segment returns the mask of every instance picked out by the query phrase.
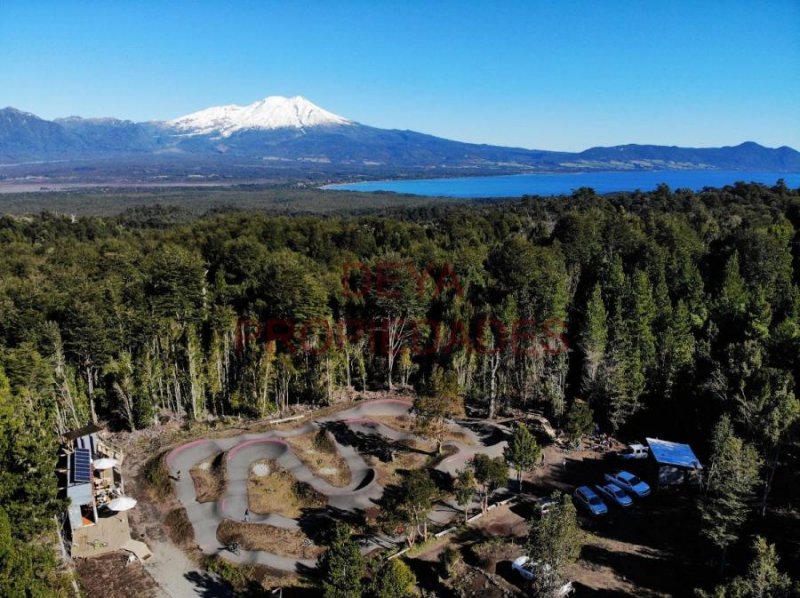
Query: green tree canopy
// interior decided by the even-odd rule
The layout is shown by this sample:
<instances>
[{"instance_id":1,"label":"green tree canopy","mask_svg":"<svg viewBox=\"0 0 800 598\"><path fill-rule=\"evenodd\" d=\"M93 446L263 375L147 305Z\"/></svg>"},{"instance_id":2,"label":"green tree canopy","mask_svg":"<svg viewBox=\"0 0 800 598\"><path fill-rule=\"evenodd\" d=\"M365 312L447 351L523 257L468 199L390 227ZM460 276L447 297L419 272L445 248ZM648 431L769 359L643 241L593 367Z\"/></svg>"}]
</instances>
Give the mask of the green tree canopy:
<instances>
[{"instance_id":1,"label":"green tree canopy","mask_svg":"<svg viewBox=\"0 0 800 598\"><path fill-rule=\"evenodd\" d=\"M336 523L328 543L328 548L321 558L319 565L322 577L324 594L325 598L362 598L362 580L365 570L365 564L358 545L352 538L351 529L346 524Z\"/></svg>"},{"instance_id":2,"label":"green tree canopy","mask_svg":"<svg viewBox=\"0 0 800 598\"><path fill-rule=\"evenodd\" d=\"M476 493L477 489L475 477L473 470L468 467L458 472L455 484L455 494L457 504L463 508L465 523L468 518L468 508Z\"/></svg>"},{"instance_id":3,"label":"green tree canopy","mask_svg":"<svg viewBox=\"0 0 800 598\"><path fill-rule=\"evenodd\" d=\"M504 456L507 463L516 470L516 476L520 492L522 488L522 473L533 469L539 460L541 453L541 448L525 423L518 423L508 444L504 451Z\"/></svg>"},{"instance_id":4,"label":"green tree canopy","mask_svg":"<svg viewBox=\"0 0 800 598\"><path fill-rule=\"evenodd\" d=\"M758 482L761 460L756 450L734 434L733 428L728 418L722 418L715 428L712 439L712 453L706 481L705 493L700 505L701 515L703 522L702 534L722 551L721 566L724 567L727 548L738 539L740 530L746 519L749 508L748 503L753 496L754 488Z\"/></svg>"},{"instance_id":5,"label":"green tree canopy","mask_svg":"<svg viewBox=\"0 0 800 598\"><path fill-rule=\"evenodd\" d=\"M592 431L594 425L593 414L589 404L582 400L574 400L567 413L567 417L565 427L565 431L572 442L575 442Z\"/></svg>"},{"instance_id":6,"label":"green tree canopy","mask_svg":"<svg viewBox=\"0 0 800 598\"><path fill-rule=\"evenodd\" d=\"M388 560L377 570L372 586L372 595L376 598L406 598L415 595L414 590L417 582L416 577L412 571L404 561L398 558Z\"/></svg>"},{"instance_id":7,"label":"green tree canopy","mask_svg":"<svg viewBox=\"0 0 800 598\"><path fill-rule=\"evenodd\" d=\"M529 528L528 555L535 568L534 588L538 596L555 596L558 589L564 584L564 570L578 559L582 543L582 534L578 525L576 509L569 496L554 493L552 497L555 503L545 516L535 519Z\"/></svg>"},{"instance_id":8,"label":"green tree canopy","mask_svg":"<svg viewBox=\"0 0 800 598\"><path fill-rule=\"evenodd\" d=\"M403 480L398 494L399 498L396 506L396 513L402 520L406 527L406 535L409 545L413 545L418 535L423 537L423 541L428 539L428 516L439 493L437 488L428 471L423 469L411 470Z\"/></svg>"},{"instance_id":9,"label":"green tree canopy","mask_svg":"<svg viewBox=\"0 0 800 598\"><path fill-rule=\"evenodd\" d=\"M752 545L753 556L744 575L737 576L728 582L717 587L711 592L699 592L700 596L707 598L787 598L798 595L800 591L800 584L793 582L790 576L778 569L779 559L774 545L767 543L763 537L756 537Z\"/></svg>"},{"instance_id":10,"label":"green tree canopy","mask_svg":"<svg viewBox=\"0 0 800 598\"><path fill-rule=\"evenodd\" d=\"M482 510L485 512L488 506L488 501L489 497L494 490L507 484L508 476L508 467L503 457L490 458L487 454L481 453L475 455L471 463L475 478L481 487L481 502Z\"/></svg>"}]
</instances>

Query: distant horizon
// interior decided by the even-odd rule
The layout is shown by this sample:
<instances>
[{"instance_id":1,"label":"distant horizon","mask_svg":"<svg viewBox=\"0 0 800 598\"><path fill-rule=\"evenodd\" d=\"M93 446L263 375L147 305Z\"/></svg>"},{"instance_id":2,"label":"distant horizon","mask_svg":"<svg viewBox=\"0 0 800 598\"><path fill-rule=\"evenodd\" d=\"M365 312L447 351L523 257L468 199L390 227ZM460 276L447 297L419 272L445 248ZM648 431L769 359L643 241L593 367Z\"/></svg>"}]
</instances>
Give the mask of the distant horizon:
<instances>
[{"instance_id":1,"label":"distant horizon","mask_svg":"<svg viewBox=\"0 0 800 598\"><path fill-rule=\"evenodd\" d=\"M769 149L776 149L787 148L794 151L800 151L791 145L785 144L772 146L753 139L747 139L723 145L692 145L677 143L664 144L658 143L633 141L611 145L594 145L572 150L553 149L547 147L529 146L506 146L494 143L470 141L454 138L445 138L449 140L480 145L485 145L532 150L539 150L570 153L575 153L601 147L605 148L631 146L653 146L698 149L709 149L729 147L737 147L749 143L753 143ZM46 118L41 115L26 109L8 105L0 108L0 110L11 109L30 114L48 121L55 121L73 118L78 118L89 120L113 119L138 123L163 123L184 116L183 114L172 117L151 119L143 121L139 121L109 114L101 116L88 116L76 114ZM352 116L337 114L357 124L372 127L376 126L363 122ZM398 130L409 130L428 135L439 136L427 131L416 129L401 129L397 127L376 127ZM292 94L284 97L302 97L319 107L325 109L324 105L319 104L303 94ZM227 103L218 106L229 106L234 105L245 106L249 104ZM217 106L206 106L192 112L199 111ZM267 95L254 101L256 102L271 96Z\"/></svg>"},{"instance_id":2,"label":"distant horizon","mask_svg":"<svg viewBox=\"0 0 800 598\"><path fill-rule=\"evenodd\" d=\"M0 105L10 105L49 120L75 115L98 118L112 117L139 122L174 118L210 106L249 103L266 95L303 95L329 111L375 127L419 131L448 139L499 146L573 151L632 143L684 147L722 147L752 140L767 147L800 147L800 3L790 0L699 3L682 0L641 4L632 0L545 2L438 2L374 3L362 0L334 3L313 0L300 4L269 2L213 3L176 0L172 2L101 3L7 0L0 4Z\"/></svg>"}]
</instances>

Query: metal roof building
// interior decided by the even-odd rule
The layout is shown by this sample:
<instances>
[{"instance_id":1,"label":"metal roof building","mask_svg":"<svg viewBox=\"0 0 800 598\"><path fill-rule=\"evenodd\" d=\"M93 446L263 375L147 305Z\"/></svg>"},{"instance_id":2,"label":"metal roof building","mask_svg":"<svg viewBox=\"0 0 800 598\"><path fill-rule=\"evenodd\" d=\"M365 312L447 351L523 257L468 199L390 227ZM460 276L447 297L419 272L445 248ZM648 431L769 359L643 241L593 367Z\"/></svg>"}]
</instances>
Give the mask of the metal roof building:
<instances>
[{"instance_id":1,"label":"metal roof building","mask_svg":"<svg viewBox=\"0 0 800 598\"><path fill-rule=\"evenodd\" d=\"M658 468L658 482L659 486L686 484L698 485L702 483L702 465L690 446L685 444L650 438L645 438L650 449L650 453Z\"/></svg>"}]
</instances>

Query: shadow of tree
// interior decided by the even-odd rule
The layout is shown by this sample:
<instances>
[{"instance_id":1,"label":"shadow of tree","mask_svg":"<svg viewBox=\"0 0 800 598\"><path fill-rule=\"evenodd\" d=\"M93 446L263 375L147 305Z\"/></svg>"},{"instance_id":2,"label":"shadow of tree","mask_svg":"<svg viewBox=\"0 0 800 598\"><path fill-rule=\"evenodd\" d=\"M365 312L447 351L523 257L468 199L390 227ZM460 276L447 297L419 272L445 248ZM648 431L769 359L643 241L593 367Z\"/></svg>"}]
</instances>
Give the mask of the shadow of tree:
<instances>
[{"instance_id":1,"label":"shadow of tree","mask_svg":"<svg viewBox=\"0 0 800 598\"><path fill-rule=\"evenodd\" d=\"M508 560L502 560L497 562L495 570L495 573L512 585L517 587L520 591L525 591L528 589L528 585L521 575L512 568L512 561Z\"/></svg>"},{"instance_id":2,"label":"shadow of tree","mask_svg":"<svg viewBox=\"0 0 800 598\"><path fill-rule=\"evenodd\" d=\"M320 573L318 567L309 567L301 563L297 563L295 571L300 578L305 582L314 586L319 586L320 582ZM322 595L321 589L317 587L308 588L305 587L301 588L284 588L284 594L288 596L290 595L305 596L312 595L310 596ZM288 592L298 590L300 593L292 594ZM263 590L261 596L264 596Z\"/></svg>"},{"instance_id":3,"label":"shadow of tree","mask_svg":"<svg viewBox=\"0 0 800 598\"><path fill-rule=\"evenodd\" d=\"M676 565L675 560L633 553L612 551L596 545L587 545L582 548L581 559L590 563L611 568L619 575L641 589L640 596L648 590L661 594L678 595L691 594L691 588L701 585L707 571L699 567L680 567L681 574L676 576Z\"/></svg>"},{"instance_id":4,"label":"shadow of tree","mask_svg":"<svg viewBox=\"0 0 800 598\"><path fill-rule=\"evenodd\" d=\"M618 588L612 589L596 589L577 582L573 582L574 591L570 598L597 597L602 597L606 596L616 598L636 597L637 595L622 591Z\"/></svg>"},{"instance_id":5,"label":"shadow of tree","mask_svg":"<svg viewBox=\"0 0 800 598\"><path fill-rule=\"evenodd\" d=\"M363 510L345 510L328 505L319 508L311 507L303 508L297 522L302 532L318 545L327 545L334 527L337 522L345 523L353 529L356 537L367 528L365 515Z\"/></svg>"},{"instance_id":6,"label":"shadow of tree","mask_svg":"<svg viewBox=\"0 0 800 598\"><path fill-rule=\"evenodd\" d=\"M440 563L433 561L425 561L418 559L405 559L406 564L410 567L417 579L417 586L434 596L448 598L455 598L457 595L454 591L443 583L440 574Z\"/></svg>"},{"instance_id":7,"label":"shadow of tree","mask_svg":"<svg viewBox=\"0 0 800 598\"><path fill-rule=\"evenodd\" d=\"M325 422L325 428L331 431L340 444L353 447L358 452L363 455L372 456L384 462L392 462L394 453L401 452L429 455L429 452L410 446L406 440L390 440L376 431L372 434L352 429L352 426L343 421Z\"/></svg>"},{"instance_id":8,"label":"shadow of tree","mask_svg":"<svg viewBox=\"0 0 800 598\"><path fill-rule=\"evenodd\" d=\"M183 576L195 586L197 591L197 595L207 598L234 598L237 594L227 582L212 574L204 571L190 571Z\"/></svg>"},{"instance_id":9,"label":"shadow of tree","mask_svg":"<svg viewBox=\"0 0 800 598\"><path fill-rule=\"evenodd\" d=\"M457 424L470 430L477 435L481 443L485 446L491 446L509 438L509 434L496 426L485 422L470 420L456 420Z\"/></svg>"}]
</instances>

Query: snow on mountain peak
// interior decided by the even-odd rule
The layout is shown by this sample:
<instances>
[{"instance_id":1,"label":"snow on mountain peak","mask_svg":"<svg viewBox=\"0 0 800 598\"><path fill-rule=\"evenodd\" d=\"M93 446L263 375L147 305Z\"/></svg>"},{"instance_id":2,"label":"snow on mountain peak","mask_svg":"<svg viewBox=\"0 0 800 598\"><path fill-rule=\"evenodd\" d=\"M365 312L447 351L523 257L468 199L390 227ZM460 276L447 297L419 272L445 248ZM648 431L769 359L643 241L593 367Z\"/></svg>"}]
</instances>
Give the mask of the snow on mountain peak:
<instances>
[{"instance_id":1,"label":"snow on mountain peak","mask_svg":"<svg viewBox=\"0 0 800 598\"><path fill-rule=\"evenodd\" d=\"M300 96L288 98L280 96L270 96L247 106L229 105L212 107L171 120L166 123L183 132L197 135L201 134L218 133L226 137L238 131L250 129L270 129L293 128L297 129L325 125L342 125L353 124L349 120L329 112Z\"/></svg>"}]
</instances>

